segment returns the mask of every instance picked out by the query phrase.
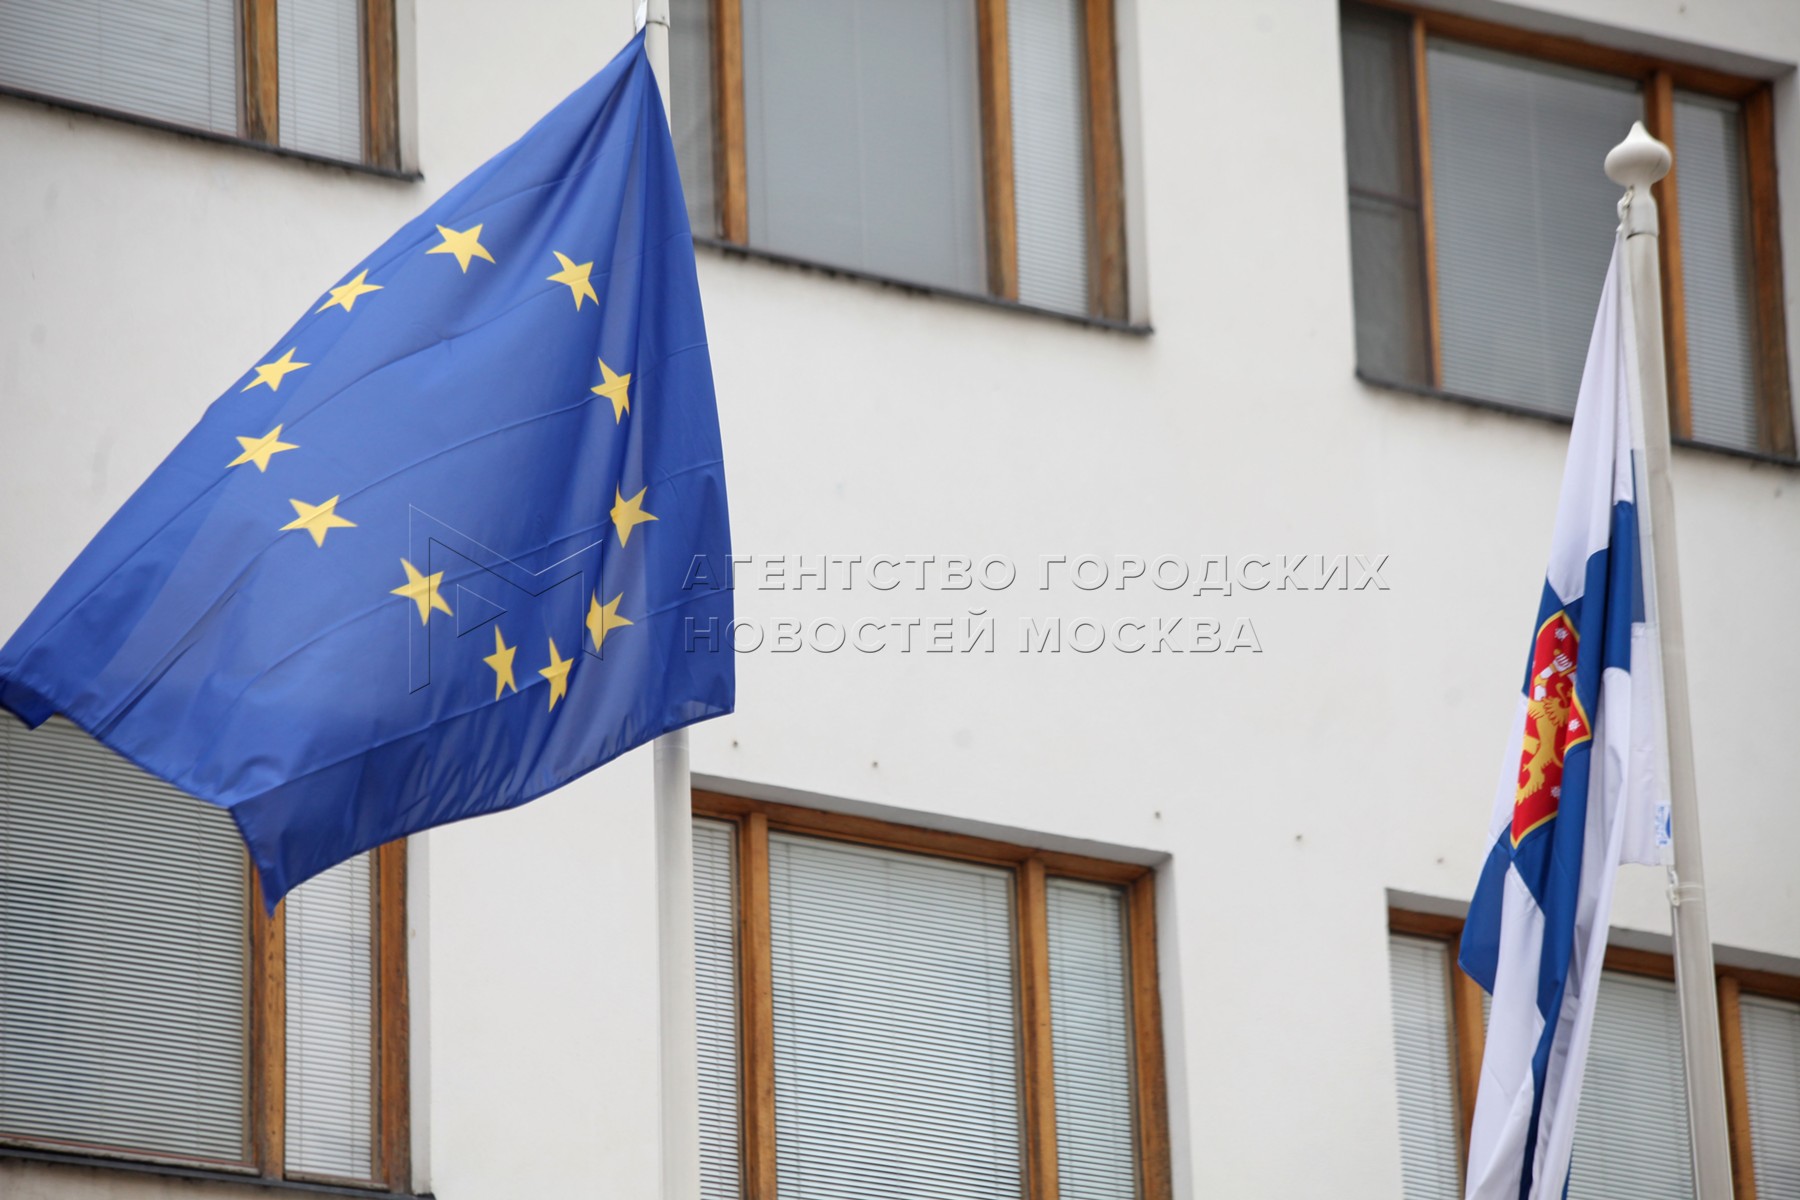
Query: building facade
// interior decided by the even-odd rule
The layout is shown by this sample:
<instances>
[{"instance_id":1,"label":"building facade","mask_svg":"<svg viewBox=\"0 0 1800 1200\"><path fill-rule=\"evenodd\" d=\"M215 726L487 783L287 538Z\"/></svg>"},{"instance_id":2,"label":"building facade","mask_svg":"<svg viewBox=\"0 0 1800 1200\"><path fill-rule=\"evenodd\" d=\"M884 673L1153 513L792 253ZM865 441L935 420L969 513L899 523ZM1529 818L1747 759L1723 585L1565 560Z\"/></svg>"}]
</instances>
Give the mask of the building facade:
<instances>
[{"instance_id":1,"label":"building facade","mask_svg":"<svg viewBox=\"0 0 1800 1200\"><path fill-rule=\"evenodd\" d=\"M1548 545L1575 385L1616 217L1600 158L1640 118L1674 147L1678 173L1663 202L1676 496L1697 762L1741 1196L1800 1196L1800 741L1800 629L1800 528L1784 281L1800 277L1800 9L1778 1L1347 4L1326 0L676 1L671 110L688 190L730 477L738 629L695 632L738 653L738 713L693 729L706 1187L716 1196L1453 1196L1482 1010L1445 955L1485 854L1489 807ZM657 1194L657 954L650 751L642 749L533 804L389 847L269 923L208 823L155 822L172 800L63 729L0 735L0 1193L30 1199L240 1196L335 1188L443 1197ZM350 265L592 74L633 34L629 0L234 4L63 7L0 0L0 629L13 630L86 541L295 314L344 282ZM1685 1195L1663 877L1626 868L1574 1195Z\"/></svg>"}]
</instances>

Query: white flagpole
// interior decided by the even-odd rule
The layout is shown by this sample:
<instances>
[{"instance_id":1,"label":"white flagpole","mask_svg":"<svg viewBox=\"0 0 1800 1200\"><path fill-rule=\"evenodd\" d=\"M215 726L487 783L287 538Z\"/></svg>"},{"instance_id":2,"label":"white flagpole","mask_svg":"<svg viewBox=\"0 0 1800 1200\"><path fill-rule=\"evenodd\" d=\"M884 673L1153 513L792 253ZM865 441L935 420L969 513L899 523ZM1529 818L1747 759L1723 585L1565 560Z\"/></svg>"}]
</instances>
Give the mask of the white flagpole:
<instances>
[{"instance_id":1,"label":"white flagpole","mask_svg":"<svg viewBox=\"0 0 1800 1200\"><path fill-rule=\"evenodd\" d=\"M1694 1177L1698 1200L1730 1200L1733 1191L1713 960L1706 908L1675 533L1660 280L1658 213L1649 187L1671 170L1671 152L1637 121L1626 138L1607 155L1604 168L1613 181L1628 190L1621 205L1638 356L1640 396L1645 443L1645 473L1651 510L1652 552L1665 696L1672 850L1670 893Z\"/></svg>"},{"instance_id":2,"label":"white flagpole","mask_svg":"<svg viewBox=\"0 0 1800 1200\"><path fill-rule=\"evenodd\" d=\"M659 980L661 1200L698 1200L700 1190L698 1072L696 1039L691 793L688 732L684 729L663 735L653 742ZM637 7L637 25L646 29L646 51L666 113L670 113L669 66L669 0L642 0Z\"/></svg>"}]
</instances>

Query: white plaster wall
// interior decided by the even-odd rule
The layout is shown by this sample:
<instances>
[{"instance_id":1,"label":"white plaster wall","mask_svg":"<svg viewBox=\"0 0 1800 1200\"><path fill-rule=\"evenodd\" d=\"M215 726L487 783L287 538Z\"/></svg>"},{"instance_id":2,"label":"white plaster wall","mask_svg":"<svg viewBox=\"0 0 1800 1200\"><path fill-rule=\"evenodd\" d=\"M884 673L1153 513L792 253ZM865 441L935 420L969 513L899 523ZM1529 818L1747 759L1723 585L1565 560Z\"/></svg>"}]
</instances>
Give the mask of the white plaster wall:
<instances>
[{"instance_id":1,"label":"white plaster wall","mask_svg":"<svg viewBox=\"0 0 1800 1200\"><path fill-rule=\"evenodd\" d=\"M717 785L995 828L1023 840L1067 839L1168 857L1160 895L1178 1175L1182 1196L1393 1196L1398 1186L1383 912L1390 889L1458 902L1473 886L1521 653L1538 595L1566 434L1559 426L1375 390L1354 382L1335 0L1132 0L1123 12L1144 304L1157 333L1141 339L704 252L700 257L741 554L1012 556L1023 578L1007 592L739 591L739 614L750 620L996 616L993 654L747 654L740 659L740 713L694 730L694 768ZM631 31L627 0L499 5L433 0L415 12L416 136L425 183L407 185L0 100L0 558L0 629L10 629L200 412L349 264L585 78ZM648 754L637 754L525 809L431 834L414 857L419 1183L448 1200L511 1195L652 1195L656 1176L653 904ZM1700 780L1717 941L1800 961L1800 890L1788 849L1799 840L1800 635L1790 619L1800 576L1800 474L1683 450L1675 460ZM1169 595L1150 589L1038 592L1026 582L1039 555L1236 555L1386 554L1388 591ZM1471 6L1542 22L1543 11L1743 62L1800 59L1800 10L1779 2L1565 0L1538 8ZM1262 654L1020 655L1015 625L1021 616L1253 618ZM44 1197L160 1194L104 1190L87 1173L0 1167L0 1190ZM1622 886L1619 924L1666 932L1657 878L1639 871ZM1800 163L1800 117L1789 76L1777 95L1784 166ZM1788 263L1800 250L1800 188L1786 191Z\"/></svg>"}]
</instances>

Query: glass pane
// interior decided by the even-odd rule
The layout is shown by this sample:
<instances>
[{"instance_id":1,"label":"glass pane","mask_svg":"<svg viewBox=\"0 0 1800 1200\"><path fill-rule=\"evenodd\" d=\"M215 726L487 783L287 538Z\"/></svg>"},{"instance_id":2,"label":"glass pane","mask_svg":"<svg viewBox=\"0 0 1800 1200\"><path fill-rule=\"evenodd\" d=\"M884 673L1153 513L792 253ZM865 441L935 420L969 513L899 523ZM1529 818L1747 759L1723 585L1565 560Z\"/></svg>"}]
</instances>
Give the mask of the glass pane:
<instances>
[{"instance_id":1,"label":"glass pane","mask_svg":"<svg viewBox=\"0 0 1800 1200\"><path fill-rule=\"evenodd\" d=\"M696 820L693 829L697 1055L699 1083L701 1200L739 1200L741 1171L738 1045L738 966L736 929L734 827L724 822Z\"/></svg>"},{"instance_id":2,"label":"glass pane","mask_svg":"<svg viewBox=\"0 0 1800 1200\"><path fill-rule=\"evenodd\" d=\"M1053 878L1046 883L1052 1039L1060 1200L1135 1200L1137 1189L1134 1120L1131 1008L1125 929L1125 898L1120 888Z\"/></svg>"},{"instance_id":3,"label":"glass pane","mask_svg":"<svg viewBox=\"0 0 1800 1200\"><path fill-rule=\"evenodd\" d=\"M1019 1077L1016 1047L1011 878L1004 870L784 835L770 835L770 859L778 1191L782 1200L997 1200L1022 1195Z\"/></svg>"},{"instance_id":4,"label":"glass pane","mask_svg":"<svg viewBox=\"0 0 1800 1200\"><path fill-rule=\"evenodd\" d=\"M1023 303L1075 313L1088 312L1088 182L1083 21L1084 5L1078 0L1009 0L1007 10L1013 142L1019 298Z\"/></svg>"},{"instance_id":5,"label":"glass pane","mask_svg":"<svg viewBox=\"0 0 1800 1200\"><path fill-rule=\"evenodd\" d=\"M0 1138L224 1164L243 1163L248 1153L245 1113L248 1096L248 878L241 844L228 814L157 781L59 717L32 732L12 719L0 719L0 947Z\"/></svg>"},{"instance_id":6,"label":"glass pane","mask_svg":"<svg viewBox=\"0 0 1800 1200\"><path fill-rule=\"evenodd\" d=\"M1342 36L1347 165L1350 188L1350 222L1358 370L1382 381L1424 386L1431 383L1417 176L1410 19L1401 15L1351 5L1344 10Z\"/></svg>"},{"instance_id":7,"label":"glass pane","mask_svg":"<svg viewBox=\"0 0 1800 1200\"><path fill-rule=\"evenodd\" d=\"M974 0L745 0L742 6L746 108L746 154L750 241L761 248L871 273L964 291L986 291Z\"/></svg>"},{"instance_id":8,"label":"glass pane","mask_svg":"<svg viewBox=\"0 0 1800 1200\"><path fill-rule=\"evenodd\" d=\"M1740 1000L1746 1083L1750 1111L1754 1170L1758 1200L1800 1200L1800 1004L1745 994Z\"/></svg>"},{"instance_id":9,"label":"glass pane","mask_svg":"<svg viewBox=\"0 0 1800 1200\"><path fill-rule=\"evenodd\" d=\"M1687 1123L1678 998L1671 982L1608 971L1602 977L1576 1129L1568 1200L1688 1200L1693 1196Z\"/></svg>"},{"instance_id":10,"label":"glass pane","mask_svg":"<svg viewBox=\"0 0 1800 1200\"><path fill-rule=\"evenodd\" d=\"M1416 200L1418 192L1410 17L1356 6L1345 9L1341 33L1349 180L1351 188L1407 200Z\"/></svg>"},{"instance_id":11,"label":"glass pane","mask_svg":"<svg viewBox=\"0 0 1800 1200\"><path fill-rule=\"evenodd\" d=\"M1428 46L1431 151L1443 385L1448 391L1567 416L1573 409L1617 223L1618 188L1603 174L1604 155L1644 113L1637 83L1434 39Z\"/></svg>"},{"instance_id":12,"label":"glass pane","mask_svg":"<svg viewBox=\"0 0 1800 1200\"><path fill-rule=\"evenodd\" d=\"M1695 440L1741 449L1759 448L1756 322L1753 293L1746 177L1741 111L1738 103L1678 92L1675 99L1675 157L1693 434Z\"/></svg>"},{"instance_id":13,"label":"glass pane","mask_svg":"<svg viewBox=\"0 0 1800 1200\"><path fill-rule=\"evenodd\" d=\"M672 0L670 40L670 102L673 138L692 231L699 236L716 236L719 232L714 181L716 100L713 83L713 0Z\"/></svg>"},{"instance_id":14,"label":"glass pane","mask_svg":"<svg viewBox=\"0 0 1800 1200\"><path fill-rule=\"evenodd\" d=\"M277 7L279 83L279 141L283 147L349 161L363 160L362 53L361 5L358 0L281 0Z\"/></svg>"},{"instance_id":15,"label":"glass pane","mask_svg":"<svg viewBox=\"0 0 1800 1200\"><path fill-rule=\"evenodd\" d=\"M1352 195L1350 209L1357 358L1358 368L1375 379L1424 386L1430 379L1426 333L1427 327L1419 212L1386 202Z\"/></svg>"},{"instance_id":16,"label":"glass pane","mask_svg":"<svg viewBox=\"0 0 1800 1200\"><path fill-rule=\"evenodd\" d=\"M29 91L224 134L238 134L238 40L236 0L7 0L0 4L0 84Z\"/></svg>"},{"instance_id":17,"label":"glass pane","mask_svg":"<svg viewBox=\"0 0 1800 1200\"><path fill-rule=\"evenodd\" d=\"M372 855L364 854L321 873L294 890L284 901L286 944L286 1165L289 1172L362 1180L373 1178L375 1134L375 974L374 877Z\"/></svg>"},{"instance_id":18,"label":"glass pane","mask_svg":"<svg viewBox=\"0 0 1800 1200\"><path fill-rule=\"evenodd\" d=\"M1449 945L1436 940L1390 935L1390 975L1400 1128L1404 1200L1458 1200L1462 1196L1458 1096L1453 1053L1453 1033L1449 1012Z\"/></svg>"}]
</instances>

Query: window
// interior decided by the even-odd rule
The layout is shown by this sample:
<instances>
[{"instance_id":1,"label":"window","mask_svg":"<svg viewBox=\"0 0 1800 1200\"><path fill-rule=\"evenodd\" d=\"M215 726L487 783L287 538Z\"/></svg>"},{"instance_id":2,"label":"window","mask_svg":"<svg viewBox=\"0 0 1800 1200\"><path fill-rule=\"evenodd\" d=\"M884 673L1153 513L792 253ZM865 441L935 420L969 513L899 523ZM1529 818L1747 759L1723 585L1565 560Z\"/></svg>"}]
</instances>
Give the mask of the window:
<instances>
[{"instance_id":1,"label":"window","mask_svg":"<svg viewBox=\"0 0 1800 1200\"><path fill-rule=\"evenodd\" d=\"M698 792L695 798L695 897L703 1197L712 1200L910 1200L918 1196L1082 1200L1169 1200L1170 1188L1150 869Z\"/></svg>"},{"instance_id":2,"label":"window","mask_svg":"<svg viewBox=\"0 0 1800 1200\"><path fill-rule=\"evenodd\" d=\"M1603 972L1573 1152L1569 1200L1633 1200L1646 1196L1693 1196L1678 1004L1670 958L1612 947ZM1390 962L1404 1194L1407 1200L1460 1199L1463 1162L1485 1036L1486 994L1454 965L1461 920L1393 910L1390 914ZM1720 966L1718 989L1736 1200L1789 1200L1800 1195L1800 978Z\"/></svg>"},{"instance_id":3,"label":"window","mask_svg":"<svg viewBox=\"0 0 1800 1200\"><path fill-rule=\"evenodd\" d=\"M1638 118L1674 151L1674 172L1657 186L1671 428L1676 438L1709 446L1793 458L1795 451L1782 299L1771 90L1766 83L1440 13L1347 3L1342 12L1342 43L1358 372L1375 382L1430 390L1555 416L1571 414L1617 220L1618 189L1603 175L1603 157Z\"/></svg>"},{"instance_id":4,"label":"window","mask_svg":"<svg viewBox=\"0 0 1800 1200\"><path fill-rule=\"evenodd\" d=\"M1123 208L1111 0L673 0L671 46L674 132L695 233L827 266L964 293L983 293L1036 308L1115 321L1126 320Z\"/></svg>"},{"instance_id":5,"label":"window","mask_svg":"<svg viewBox=\"0 0 1800 1200\"><path fill-rule=\"evenodd\" d=\"M161 1161L281 1178L400 1189L407 1177L404 844L395 844L329 871L295 890L272 918L266 917L230 816L150 777L59 718L30 733L15 721L0 721L0 946L0 1142L69 1153Z\"/></svg>"},{"instance_id":6,"label":"window","mask_svg":"<svg viewBox=\"0 0 1800 1200\"><path fill-rule=\"evenodd\" d=\"M316 156L392 169L399 168L393 0L87 0L12 0L0 5L0 90Z\"/></svg>"}]
</instances>

